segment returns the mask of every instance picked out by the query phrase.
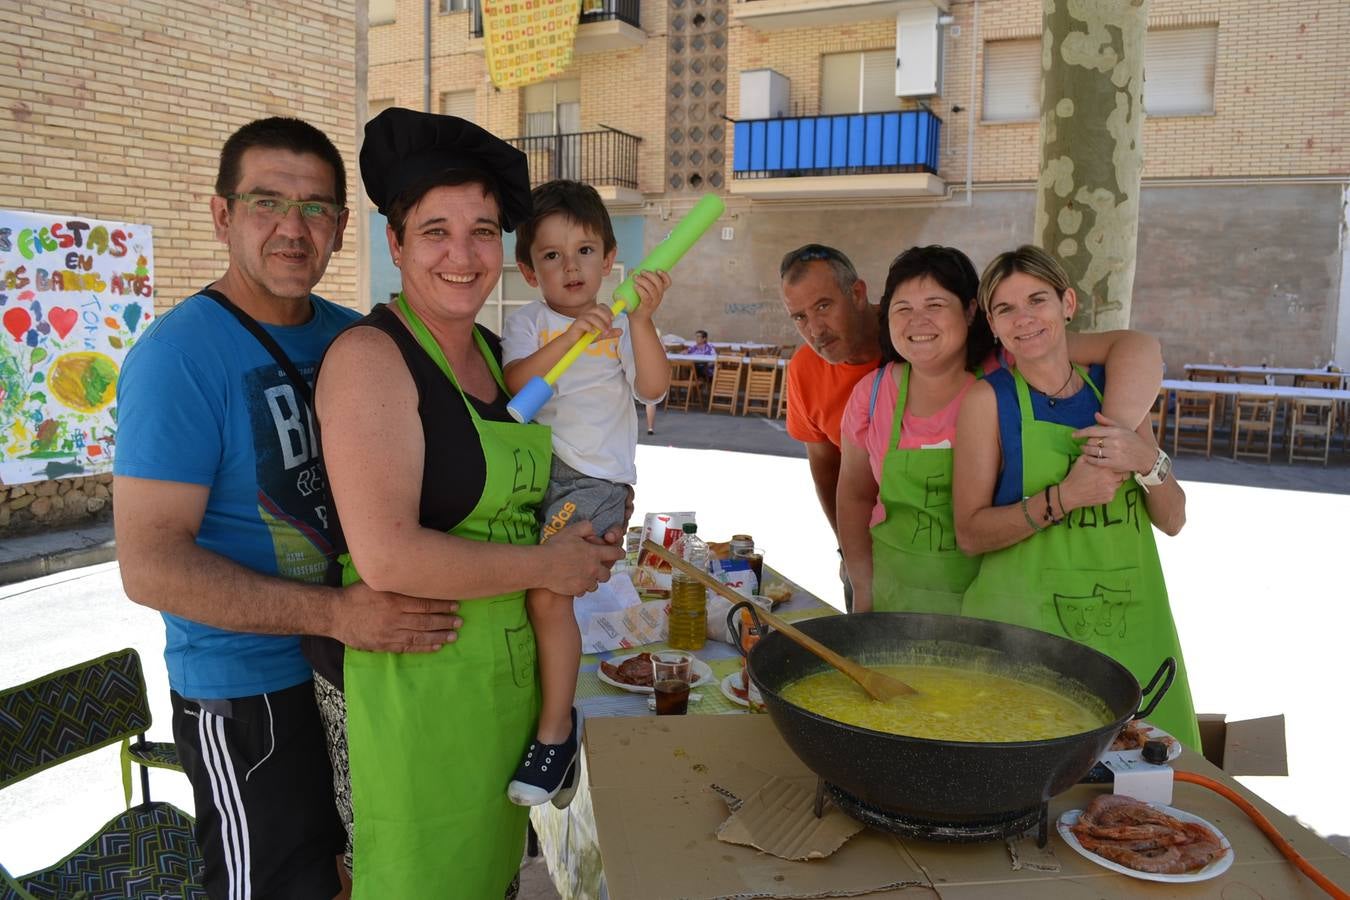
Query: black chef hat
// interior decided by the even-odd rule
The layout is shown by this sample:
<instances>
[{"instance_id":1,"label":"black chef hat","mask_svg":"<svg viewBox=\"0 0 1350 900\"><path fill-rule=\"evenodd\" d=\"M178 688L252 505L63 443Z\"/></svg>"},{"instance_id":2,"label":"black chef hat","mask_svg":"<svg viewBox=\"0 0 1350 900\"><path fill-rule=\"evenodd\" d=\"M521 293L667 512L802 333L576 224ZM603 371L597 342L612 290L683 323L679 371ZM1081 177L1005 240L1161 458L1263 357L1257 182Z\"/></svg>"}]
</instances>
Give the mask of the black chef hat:
<instances>
[{"instance_id":1,"label":"black chef hat","mask_svg":"<svg viewBox=\"0 0 1350 900\"><path fill-rule=\"evenodd\" d=\"M509 232L533 214L527 161L524 153L474 123L453 116L433 114L395 107L385 109L365 125L365 139L360 155L360 170L366 192L382 214L387 214L390 205L401 193L446 172L457 170L471 170L487 174L495 179L501 202L502 227Z\"/></svg>"}]
</instances>

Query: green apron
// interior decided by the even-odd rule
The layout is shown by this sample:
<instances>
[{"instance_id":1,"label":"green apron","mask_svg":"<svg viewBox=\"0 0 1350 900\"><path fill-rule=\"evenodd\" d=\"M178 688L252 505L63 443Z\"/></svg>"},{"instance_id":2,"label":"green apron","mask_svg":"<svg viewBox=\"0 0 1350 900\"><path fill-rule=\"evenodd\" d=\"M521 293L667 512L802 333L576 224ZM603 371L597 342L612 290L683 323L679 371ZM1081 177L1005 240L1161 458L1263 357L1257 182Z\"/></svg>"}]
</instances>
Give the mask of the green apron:
<instances>
[{"instance_id":1,"label":"green apron","mask_svg":"<svg viewBox=\"0 0 1350 900\"><path fill-rule=\"evenodd\" d=\"M1012 546L985 554L979 573L964 597L963 614L1025 626L1077 640L1117 660L1128 668L1141 684L1146 684L1167 656L1177 659L1177 678L1148 720L1197 752L1200 748L1199 734L1184 664L1142 489L1131 479L1123 483L1109 504L1073 510L1062 524L1049 527ZM1024 496L1031 497L1064 478L1081 451L1070 426L1034 420L1027 382L1013 369L1021 422ZM1101 393L1081 368L1075 367L1100 400Z\"/></svg>"},{"instance_id":2,"label":"green apron","mask_svg":"<svg viewBox=\"0 0 1350 900\"><path fill-rule=\"evenodd\" d=\"M434 897L501 898L520 867L529 810L509 802L505 789L535 730L539 701L534 633L526 615L523 591L467 601L457 640L430 654L345 651L344 674L354 827L354 900ZM475 509L449 533L474 541L532 545L539 543L536 510L546 487L551 458L551 435L548 426L483 420L465 397L486 461L486 482ZM400 306L420 344L464 396L440 348L400 296ZM500 369L477 329L474 341L504 391ZM344 557L344 585L360 579L348 556Z\"/></svg>"},{"instance_id":3,"label":"green apron","mask_svg":"<svg viewBox=\"0 0 1350 900\"><path fill-rule=\"evenodd\" d=\"M956 546L952 506L952 449L944 448L914 450L899 448L910 375L909 363L903 363L888 450L882 465L879 498L885 510L885 519L871 528L873 576L873 610L880 611L934 613L957 615L962 612L962 595L980 568L980 559L968 557ZM877 385L888 373L884 369L879 373Z\"/></svg>"}]
</instances>

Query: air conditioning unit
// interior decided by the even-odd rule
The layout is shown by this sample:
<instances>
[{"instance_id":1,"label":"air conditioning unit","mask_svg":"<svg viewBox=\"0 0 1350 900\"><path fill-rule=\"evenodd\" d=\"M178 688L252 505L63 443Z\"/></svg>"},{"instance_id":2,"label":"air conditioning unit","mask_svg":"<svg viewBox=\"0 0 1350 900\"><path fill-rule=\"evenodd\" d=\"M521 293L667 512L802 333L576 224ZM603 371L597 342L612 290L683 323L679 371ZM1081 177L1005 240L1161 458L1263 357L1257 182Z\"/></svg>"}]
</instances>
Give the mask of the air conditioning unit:
<instances>
[{"instance_id":1,"label":"air conditioning unit","mask_svg":"<svg viewBox=\"0 0 1350 900\"><path fill-rule=\"evenodd\" d=\"M740 75L740 94L739 119L759 119L782 118L788 114L790 79L772 69L743 70Z\"/></svg>"},{"instance_id":2,"label":"air conditioning unit","mask_svg":"<svg viewBox=\"0 0 1350 900\"><path fill-rule=\"evenodd\" d=\"M939 20L940 10L930 7L904 9L896 15L896 58L895 91L897 97L927 97L941 94L943 65L943 29Z\"/></svg>"}]
</instances>

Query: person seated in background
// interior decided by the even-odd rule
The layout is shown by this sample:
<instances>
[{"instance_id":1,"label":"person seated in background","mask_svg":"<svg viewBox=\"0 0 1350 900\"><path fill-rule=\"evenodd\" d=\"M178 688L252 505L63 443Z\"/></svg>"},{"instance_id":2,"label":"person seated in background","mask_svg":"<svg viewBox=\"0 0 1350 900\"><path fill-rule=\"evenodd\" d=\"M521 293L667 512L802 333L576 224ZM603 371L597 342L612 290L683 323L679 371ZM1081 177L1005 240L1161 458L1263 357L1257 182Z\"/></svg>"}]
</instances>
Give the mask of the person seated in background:
<instances>
[{"instance_id":1,"label":"person seated in background","mask_svg":"<svg viewBox=\"0 0 1350 900\"><path fill-rule=\"evenodd\" d=\"M711 356L716 357L716 350L708 341L708 332L699 329L695 334L695 343L688 346L685 352L689 354ZM706 381L711 379L713 364L695 363L695 369L700 378Z\"/></svg>"}]
</instances>

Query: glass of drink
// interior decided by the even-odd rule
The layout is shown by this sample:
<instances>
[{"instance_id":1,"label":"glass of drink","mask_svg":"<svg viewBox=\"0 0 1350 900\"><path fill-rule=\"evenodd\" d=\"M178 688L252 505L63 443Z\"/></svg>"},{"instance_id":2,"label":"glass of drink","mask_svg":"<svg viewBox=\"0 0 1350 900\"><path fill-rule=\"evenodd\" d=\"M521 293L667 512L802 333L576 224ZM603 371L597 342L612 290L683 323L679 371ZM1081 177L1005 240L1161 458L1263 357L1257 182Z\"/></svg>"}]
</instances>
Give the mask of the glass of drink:
<instances>
[{"instance_id":1,"label":"glass of drink","mask_svg":"<svg viewBox=\"0 0 1350 900\"><path fill-rule=\"evenodd\" d=\"M746 557L749 562L756 579L756 583L761 589L764 585L763 566L764 548L757 546Z\"/></svg>"},{"instance_id":2,"label":"glass of drink","mask_svg":"<svg viewBox=\"0 0 1350 900\"><path fill-rule=\"evenodd\" d=\"M656 711L658 715L683 715L687 713L690 685L692 678L692 654L680 651L665 651L652 654L653 682Z\"/></svg>"}]
</instances>

